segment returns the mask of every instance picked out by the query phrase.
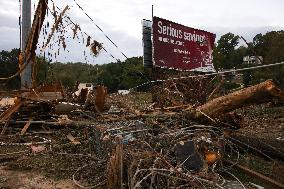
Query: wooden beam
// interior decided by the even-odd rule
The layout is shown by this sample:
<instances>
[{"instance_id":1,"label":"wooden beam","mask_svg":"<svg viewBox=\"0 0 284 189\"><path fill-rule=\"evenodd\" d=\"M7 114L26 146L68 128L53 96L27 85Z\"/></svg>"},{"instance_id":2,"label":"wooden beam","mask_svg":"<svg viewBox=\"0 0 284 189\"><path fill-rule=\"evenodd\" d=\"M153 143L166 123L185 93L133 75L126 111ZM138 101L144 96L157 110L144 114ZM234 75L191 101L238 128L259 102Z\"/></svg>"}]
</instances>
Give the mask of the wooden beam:
<instances>
[{"instance_id":1,"label":"wooden beam","mask_svg":"<svg viewBox=\"0 0 284 189\"><path fill-rule=\"evenodd\" d=\"M18 98L15 102L15 104L9 108L4 112L0 115L0 122L4 122L10 119L10 118L25 102L26 101Z\"/></svg>"},{"instance_id":2,"label":"wooden beam","mask_svg":"<svg viewBox=\"0 0 284 189\"><path fill-rule=\"evenodd\" d=\"M29 120L25 125L21 131L21 133L19 134L24 135L27 130L29 127L33 119L31 117Z\"/></svg>"}]
</instances>

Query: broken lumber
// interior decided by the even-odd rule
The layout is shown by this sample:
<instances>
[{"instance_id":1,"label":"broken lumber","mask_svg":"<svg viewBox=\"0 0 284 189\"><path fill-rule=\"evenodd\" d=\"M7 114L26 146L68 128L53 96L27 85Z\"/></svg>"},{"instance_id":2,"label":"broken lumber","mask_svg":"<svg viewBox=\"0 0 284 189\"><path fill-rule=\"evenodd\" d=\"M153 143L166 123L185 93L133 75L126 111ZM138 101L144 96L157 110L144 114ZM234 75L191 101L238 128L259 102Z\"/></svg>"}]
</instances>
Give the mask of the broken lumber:
<instances>
[{"instance_id":1,"label":"broken lumber","mask_svg":"<svg viewBox=\"0 0 284 189\"><path fill-rule=\"evenodd\" d=\"M22 135L26 134L25 133L28 129L33 119L31 117L22 129L20 133Z\"/></svg>"},{"instance_id":2,"label":"broken lumber","mask_svg":"<svg viewBox=\"0 0 284 189\"><path fill-rule=\"evenodd\" d=\"M0 122L4 122L10 119L13 114L25 103L25 100L20 99L16 99L15 104L9 108L4 112L0 115Z\"/></svg>"}]
</instances>

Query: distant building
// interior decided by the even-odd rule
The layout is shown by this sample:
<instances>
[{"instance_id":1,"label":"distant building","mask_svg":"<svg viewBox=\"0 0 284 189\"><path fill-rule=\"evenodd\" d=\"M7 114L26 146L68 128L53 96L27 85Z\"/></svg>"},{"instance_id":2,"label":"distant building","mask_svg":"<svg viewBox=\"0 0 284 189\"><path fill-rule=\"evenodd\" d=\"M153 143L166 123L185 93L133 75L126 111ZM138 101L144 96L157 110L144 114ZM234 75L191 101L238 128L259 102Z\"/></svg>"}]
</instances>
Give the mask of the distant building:
<instances>
[{"instance_id":1,"label":"distant building","mask_svg":"<svg viewBox=\"0 0 284 189\"><path fill-rule=\"evenodd\" d=\"M263 61L263 57L261 56L247 56L243 57L243 63L246 64L262 64Z\"/></svg>"},{"instance_id":2,"label":"distant building","mask_svg":"<svg viewBox=\"0 0 284 189\"><path fill-rule=\"evenodd\" d=\"M126 95L130 93L130 91L128 90L118 90L118 94L122 95Z\"/></svg>"},{"instance_id":3,"label":"distant building","mask_svg":"<svg viewBox=\"0 0 284 189\"><path fill-rule=\"evenodd\" d=\"M88 91L90 91L94 90L95 85L92 83L80 83L78 87L78 90L74 93L78 96L79 95L82 89L88 89Z\"/></svg>"}]
</instances>

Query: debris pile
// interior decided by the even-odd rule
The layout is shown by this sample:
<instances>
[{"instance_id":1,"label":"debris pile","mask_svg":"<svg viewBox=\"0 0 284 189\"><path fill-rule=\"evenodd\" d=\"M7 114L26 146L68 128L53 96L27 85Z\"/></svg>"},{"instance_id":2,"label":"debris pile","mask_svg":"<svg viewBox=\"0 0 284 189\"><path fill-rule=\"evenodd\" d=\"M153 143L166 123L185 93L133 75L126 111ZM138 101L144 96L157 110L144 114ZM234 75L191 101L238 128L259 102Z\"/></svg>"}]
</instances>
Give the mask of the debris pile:
<instances>
[{"instance_id":1,"label":"debris pile","mask_svg":"<svg viewBox=\"0 0 284 189\"><path fill-rule=\"evenodd\" d=\"M235 167L275 187L284 188L283 184L266 176L238 164L243 159L240 148L247 148L269 159L274 160L269 156L260 152L257 148L243 143L232 135L236 129L241 129L243 116L231 112L240 108L250 105L273 101L275 98L284 100L284 92L271 80L212 99L220 84L215 87L210 84L214 78L206 77L193 77L189 79L169 80L153 88L152 95L153 102L144 93L142 98L136 98L141 94L113 95L107 95L107 89L103 86L78 89L79 81L71 91L67 91L60 83L48 85L36 85L34 72L33 86L26 90L0 93L0 124L2 128L0 140L0 160L10 168L27 169L40 171L49 176L71 178L78 188L108 188L112 189L123 188L135 189L140 188L229 188L234 185L244 189L250 182L243 183L232 173L230 168ZM48 8L46 3L41 0L37 9L31 33L21 62L26 62L14 76L22 73L28 63L35 60L35 51L45 15ZM55 21L47 40L42 49L51 48L50 41L56 31L62 34L58 36L59 44L66 48L65 39L63 35L65 28L62 21L68 6L58 15L53 7ZM95 40L92 44L89 35L86 42L96 57L103 45ZM73 32L73 38L78 37L77 32L81 32L80 26L69 20L74 25ZM282 157L284 152L270 146L270 150L278 154L277 158Z\"/></svg>"},{"instance_id":2,"label":"debris pile","mask_svg":"<svg viewBox=\"0 0 284 189\"><path fill-rule=\"evenodd\" d=\"M156 101L156 107L169 106L175 106L185 104L191 104L196 106L205 103L209 95L212 91L213 85L214 87L213 81L214 77L213 79L209 77L194 77L190 78L180 79L178 81L172 80L170 79L166 81L161 85L159 85L153 86L152 92L154 100L155 103Z\"/></svg>"},{"instance_id":3,"label":"debris pile","mask_svg":"<svg viewBox=\"0 0 284 189\"><path fill-rule=\"evenodd\" d=\"M2 128L1 146L5 148L4 156L16 156L24 153L26 158L30 156L31 166L34 160L32 154L39 154L43 157L59 159L69 155L79 166L71 174L74 182L78 187L109 188L196 188L204 187L211 188L222 188L229 184L230 180L236 180L228 170L228 164L227 159L240 159L239 143L232 139L230 133L234 133L230 123L224 123L222 117L227 117L232 110L230 103L234 103L234 109L247 105L245 98L237 104L236 98L245 95L250 91L250 95L244 97L256 103L270 100L275 97L282 98L283 92L270 80L258 85L220 97L197 107L190 104L183 104L178 106L158 108L154 108L150 101L145 107L139 109L131 105L131 101L121 100L126 96L120 95L114 95L108 96L106 88L102 86L96 86L93 91L82 89L76 96L76 87L70 92L63 89L60 84L39 87L21 94L12 94L16 97L13 105L6 99L1 108L2 113L0 117ZM9 148L12 146L22 146L14 151ZM217 100L219 109L209 108L216 106ZM87 158L81 162L79 157ZM238 179L239 186L244 185ZM221 105L225 99L226 106ZM19 157L18 162L24 161ZM70 176L70 170L66 174ZM234 97L234 101L229 100Z\"/></svg>"}]
</instances>

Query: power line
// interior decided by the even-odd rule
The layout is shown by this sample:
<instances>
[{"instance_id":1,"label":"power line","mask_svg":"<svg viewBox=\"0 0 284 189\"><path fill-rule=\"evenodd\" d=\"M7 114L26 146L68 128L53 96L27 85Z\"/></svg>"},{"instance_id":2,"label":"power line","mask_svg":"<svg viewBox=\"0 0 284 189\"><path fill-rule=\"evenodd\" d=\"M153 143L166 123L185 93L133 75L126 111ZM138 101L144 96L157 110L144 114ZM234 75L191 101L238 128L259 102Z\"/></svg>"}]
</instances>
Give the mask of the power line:
<instances>
[{"instance_id":1,"label":"power line","mask_svg":"<svg viewBox=\"0 0 284 189\"><path fill-rule=\"evenodd\" d=\"M113 41L113 40L110 39L101 28L101 27L98 26L95 22L86 12L82 7L82 6L79 5L76 0L74 0L74 1L79 8L80 9L84 12L84 13L95 25L104 35L120 52L127 60L128 58L119 48ZM150 81L142 72L138 71L144 78L150 82Z\"/></svg>"},{"instance_id":2,"label":"power line","mask_svg":"<svg viewBox=\"0 0 284 189\"><path fill-rule=\"evenodd\" d=\"M105 47L102 46L102 49L114 59L117 61L120 61L118 59L114 57L111 53L107 51ZM75 22L72 21L70 17L65 15L64 17L65 17L75 26L76 25ZM60 11L62 11L62 9L57 6L55 7ZM91 35L89 35L84 31L83 31L85 35L89 36ZM54 3L54 1L52 0L51 1ZM51 11L50 8L49 10Z\"/></svg>"},{"instance_id":3,"label":"power line","mask_svg":"<svg viewBox=\"0 0 284 189\"><path fill-rule=\"evenodd\" d=\"M171 78L163 80L154 80L147 82L144 83L129 89L129 90L133 90L149 84L153 84L153 83L169 81L183 79L193 78L209 76L218 75L220 75L228 73L238 72L242 71L251 70L262 68L271 67L280 65L284 65L284 62L278 62L280 63L276 63L264 65L252 67L245 68L235 69L224 71L212 73L200 75L188 76L181 77L175 78Z\"/></svg>"},{"instance_id":4,"label":"power line","mask_svg":"<svg viewBox=\"0 0 284 189\"><path fill-rule=\"evenodd\" d=\"M101 28L101 27L98 26L95 22L86 12L82 7L82 6L79 5L76 0L74 0L74 1L79 8L80 9L84 12L84 13L94 24L104 35L118 50L127 60L128 58L119 48L113 41L113 40L110 39Z\"/></svg>"},{"instance_id":5,"label":"power line","mask_svg":"<svg viewBox=\"0 0 284 189\"><path fill-rule=\"evenodd\" d=\"M74 1L77 5L85 14L96 26L105 36L115 47L119 50L118 46L107 36L104 32L94 21L84 10L76 1L76 0L74 0ZM102 49L118 62L120 61L116 58L110 53L102 46ZM141 75L142 76L149 82L151 81L147 78L147 76L146 75L139 71L138 71ZM74 25L76 25L71 19L70 17L65 15L66 18ZM127 60L129 58L121 51L120 51ZM60 12L61 10L57 5L56 7ZM84 32L85 35L89 36L85 31ZM51 1L54 3L54 1L52 0Z\"/></svg>"},{"instance_id":6,"label":"power line","mask_svg":"<svg viewBox=\"0 0 284 189\"><path fill-rule=\"evenodd\" d=\"M107 53L114 59L117 61L120 61L116 58L102 46L102 49ZM74 25L76 25L71 19L69 16L66 16L67 19ZM84 31L83 31L85 35L90 36Z\"/></svg>"}]
</instances>

